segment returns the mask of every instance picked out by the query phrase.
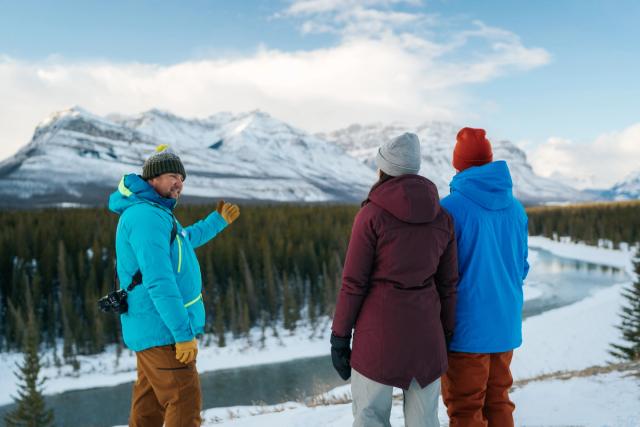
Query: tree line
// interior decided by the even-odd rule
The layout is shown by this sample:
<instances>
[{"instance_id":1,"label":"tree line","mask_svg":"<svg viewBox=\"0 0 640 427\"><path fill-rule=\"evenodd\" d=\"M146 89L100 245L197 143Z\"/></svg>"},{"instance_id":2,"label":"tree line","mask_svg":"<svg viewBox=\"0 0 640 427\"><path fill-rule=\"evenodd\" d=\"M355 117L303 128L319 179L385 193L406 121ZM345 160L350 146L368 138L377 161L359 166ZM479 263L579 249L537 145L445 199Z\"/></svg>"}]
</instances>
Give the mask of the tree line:
<instances>
[{"instance_id":1,"label":"tree line","mask_svg":"<svg viewBox=\"0 0 640 427\"><path fill-rule=\"evenodd\" d=\"M301 318L314 323L320 316L332 314L340 282L343 261L356 206L334 205L243 206L240 218L208 244L196 250L201 268L207 321L206 330L215 336L218 345L225 345L225 334L244 335L254 326L270 327L279 324L292 331ZM74 355L100 353L108 344L121 342L118 317L98 312L97 299L113 289L115 255L114 242L118 216L104 209L51 209L35 211L0 212L0 350L19 350L24 342L25 319L32 315L44 347L56 348L56 342L63 341L62 360L73 363ZM184 205L175 210L177 219L185 226L205 217L215 206Z\"/></svg>"},{"instance_id":2,"label":"tree line","mask_svg":"<svg viewBox=\"0 0 640 427\"><path fill-rule=\"evenodd\" d=\"M611 241L616 248L623 242L632 244L640 241L640 201L594 203L565 206L556 206L534 207L526 208L529 219L529 235L541 235L552 238L563 236L569 236L576 241L582 241L588 244L595 245L602 239Z\"/></svg>"},{"instance_id":3,"label":"tree line","mask_svg":"<svg viewBox=\"0 0 640 427\"><path fill-rule=\"evenodd\" d=\"M278 205L269 206L244 206L239 220L209 243L196 251L202 271L204 299L207 316L206 330L218 345L225 345L225 335L244 336L253 326L270 327L279 324L292 331L301 318L313 322L321 316L332 315L351 226L357 205ZM61 359L73 364L75 355L99 353L109 344L121 342L120 325L117 316L99 313L96 300L113 288L115 254L114 243L118 216L105 209L52 209L33 211L0 212L0 351L22 349L26 320L32 315L44 347L55 348L60 339L63 343ZM602 203L561 207L528 207L530 235L564 236L594 244L601 238L615 243L640 241L640 201L615 203ZM180 205L175 212L178 220L186 226L206 216L215 206Z\"/></svg>"}]
</instances>

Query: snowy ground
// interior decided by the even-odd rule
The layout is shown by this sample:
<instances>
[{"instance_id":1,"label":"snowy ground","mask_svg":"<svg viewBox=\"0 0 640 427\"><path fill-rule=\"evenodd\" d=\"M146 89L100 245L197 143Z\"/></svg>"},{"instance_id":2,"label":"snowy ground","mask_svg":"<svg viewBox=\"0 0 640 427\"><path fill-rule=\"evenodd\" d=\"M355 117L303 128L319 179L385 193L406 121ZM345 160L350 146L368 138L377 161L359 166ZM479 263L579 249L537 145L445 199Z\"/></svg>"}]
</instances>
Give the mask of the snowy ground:
<instances>
[{"instance_id":1,"label":"snowy ground","mask_svg":"<svg viewBox=\"0 0 640 427\"><path fill-rule=\"evenodd\" d=\"M614 327L618 322L617 314L623 301L619 293L624 283L603 290L591 297L572 305L529 318L523 323L524 345L516 351L512 367L515 381L522 380L561 370L578 370L597 365L603 365L612 360L607 351L610 343L618 341L619 331ZM561 380L557 379L531 382L524 386L516 388L511 396L517 407L515 415L516 426L588 426L635 427L640 426L640 379L627 373L614 372L605 374ZM297 402L289 402L278 405L223 408L205 410L204 417L208 426L220 424L238 426L302 426L306 427L325 426L348 427L352 422L351 407L350 403L313 407ZM403 426L402 404L399 400L394 402L391 420L393 426ZM349 398L349 385L332 391L332 395L346 395L342 400ZM441 400L439 415L442 426L448 425L446 411Z\"/></svg>"},{"instance_id":2,"label":"snowy ground","mask_svg":"<svg viewBox=\"0 0 640 427\"><path fill-rule=\"evenodd\" d=\"M607 288L577 303L528 318L523 325L524 345L515 352L513 364L514 379L521 380L560 370L576 370L595 365L603 365L612 360L607 351L610 343L618 341L618 313L622 303L621 290L628 282ZM533 382L514 391L513 398L517 405L517 425L538 426L584 425L605 426L640 426L640 381L617 373L610 373L591 377ZM264 347L260 348L260 330L253 331L250 346L246 339L233 341L223 350L213 345L200 350L197 369L204 371L284 361L304 357L326 355L329 324L326 320L314 328L301 328L292 336L283 334L277 339L267 330ZM217 408L205 411L206 426L221 423L242 426L350 426L352 421L350 404L309 407L303 403L290 403L272 406ZM45 369L47 394L68 390L112 385L135 380L135 356L126 350L120 357L116 366L114 353L113 349L102 355L80 359L81 369L75 374L70 367ZM544 238L532 237L530 247L547 250L559 256L622 268L631 272L631 251L604 249L578 244L555 242ZM9 403L15 391L14 377L7 374L22 357L16 354L0 354L0 404ZM393 408L392 425L403 425L401 400ZM332 391L333 396L348 393L348 387ZM525 287L526 298L535 298L535 288L529 292ZM446 413L441 405L441 422L446 423Z\"/></svg>"},{"instance_id":3,"label":"snowy ground","mask_svg":"<svg viewBox=\"0 0 640 427\"><path fill-rule=\"evenodd\" d=\"M543 427L593 426L602 427L636 427L640 425L640 378L631 376L630 372L614 372L605 374L561 380L557 379L530 383L524 387L515 389L510 395L516 405L515 420L516 426ZM218 408L208 410L203 413L204 426L225 425L241 427L293 426L306 427L350 427L353 421L350 403L341 403L329 405L311 406L296 402L288 402L279 405L265 406ZM401 399L395 399L391 415L391 425L395 427L404 426ZM348 399L350 395L348 385L334 390L333 394L342 395L337 401ZM440 400L439 417L442 426L449 425L445 407Z\"/></svg>"}]
</instances>

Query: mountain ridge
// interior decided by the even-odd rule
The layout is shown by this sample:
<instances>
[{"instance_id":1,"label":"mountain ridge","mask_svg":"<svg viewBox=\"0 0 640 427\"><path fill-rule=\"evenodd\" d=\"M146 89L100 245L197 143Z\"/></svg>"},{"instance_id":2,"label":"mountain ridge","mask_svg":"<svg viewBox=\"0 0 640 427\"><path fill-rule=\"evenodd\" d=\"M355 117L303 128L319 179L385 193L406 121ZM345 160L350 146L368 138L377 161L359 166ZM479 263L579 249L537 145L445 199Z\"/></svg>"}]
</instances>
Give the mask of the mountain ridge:
<instances>
[{"instance_id":1,"label":"mountain ridge","mask_svg":"<svg viewBox=\"0 0 640 427\"><path fill-rule=\"evenodd\" d=\"M448 194L448 185L455 172L451 164L451 155L458 127L448 122L429 122L413 127L398 123L355 124L329 133L311 134L258 110L240 113L220 112L204 118L184 118L160 109L153 109L134 115L112 114L102 117L77 106L51 114L39 123L30 142L10 158L0 162L1 207L19 206L30 207L69 204L103 205L123 174L139 172L144 161L158 144L168 144L181 156L188 176L183 195L186 202L208 201L218 198L259 202L355 202L363 199L375 180L375 154L379 144L407 131L416 132L422 141L422 173L436 184L441 196ZM495 159L507 159L511 168L516 196L528 204L593 200L593 195L536 175L527 161L526 153L508 141L495 141L493 145Z\"/></svg>"}]
</instances>

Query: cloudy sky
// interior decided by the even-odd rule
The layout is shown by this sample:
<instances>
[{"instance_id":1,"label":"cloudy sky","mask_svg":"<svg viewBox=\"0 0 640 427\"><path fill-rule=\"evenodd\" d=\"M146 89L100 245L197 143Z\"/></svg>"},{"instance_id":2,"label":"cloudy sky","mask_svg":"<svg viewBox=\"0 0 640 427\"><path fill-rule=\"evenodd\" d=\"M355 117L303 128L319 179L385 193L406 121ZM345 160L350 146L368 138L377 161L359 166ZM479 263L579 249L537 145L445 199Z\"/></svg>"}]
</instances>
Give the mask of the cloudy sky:
<instances>
[{"instance_id":1,"label":"cloudy sky","mask_svg":"<svg viewBox=\"0 0 640 427\"><path fill-rule=\"evenodd\" d=\"M158 107L186 117L205 117L220 111L238 112L259 109L308 131L328 131L355 123L402 121L412 125L430 120L446 120L460 125L486 128L491 139L510 139L525 149L535 170L542 175L570 176L583 186L607 187L640 168L640 46L640 2L633 0L602 1L596 0L480 1L443 0L186 0L182 2L139 0L37 2L0 0L0 160L8 157L29 141L35 126L52 112L78 105L100 115L116 112L131 114Z\"/></svg>"}]
</instances>

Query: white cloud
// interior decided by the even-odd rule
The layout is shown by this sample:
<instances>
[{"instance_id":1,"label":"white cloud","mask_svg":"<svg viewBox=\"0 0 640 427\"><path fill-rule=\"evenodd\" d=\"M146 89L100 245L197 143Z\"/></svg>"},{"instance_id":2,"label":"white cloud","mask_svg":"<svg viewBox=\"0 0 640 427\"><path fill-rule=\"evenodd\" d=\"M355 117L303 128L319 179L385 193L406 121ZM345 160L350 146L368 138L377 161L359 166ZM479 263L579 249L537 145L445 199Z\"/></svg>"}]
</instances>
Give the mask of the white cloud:
<instances>
[{"instance_id":1,"label":"white cloud","mask_svg":"<svg viewBox=\"0 0 640 427\"><path fill-rule=\"evenodd\" d=\"M553 137L531 151L528 158L536 172L544 176L562 176L575 178L574 184L580 188L607 188L620 181L630 174L640 170L640 122L618 132L612 132L598 136L593 141L580 143L571 140Z\"/></svg>"},{"instance_id":2,"label":"white cloud","mask_svg":"<svg viewBox=\"0 0 640 427\"><path fill-rule=\"evenodd\" d=\"M478 22L464 24L465 28L436 35L431 29L438 25L436 18L419 13L396 12L388 8L398 3L417 5L417 0L307 0L294 2L282 16L304 16L309 24L307 31L338 31L341 40L334 46L304 51L287 52L261 47L253 54L242 57L218 57L163 66L152 64L67 61L62 57L30 62L0 55L0 155L0 159L7 157L28 141L36 124L52 112L74 105L80 105L97 114L119 113L130 114L157 107L185 116L202 117L221 111L244 111L258 108L309 131L330 130L357 122L386 121L420 122L428 119L460 120L475 113L465 110L469 104L463 85L490 80L515 69L525 69L545 64L550 56L542 49L525 47L516 34ZM473 55L465 50L473 39Z\"/></svg>"},{"instance_id":3,"label":"white cloud","mask_svg":"<svg viewBox=\"0 0 640 427\"><path fill-rule=\"evenodd\" d=\"M299 18L304 19L300 28L302 33L332 33L341 35L345 38L353 37L360 38L367 37L372 38L388 34L393 31L415 31L421 27L431 27L436 22L434 17L420 12L402 12L393 10L393 6L400 4L419 6L423 2L416 0L298 0L282 13L275 15L280 18Z\"/></svg>"},{"instance_id":4,"label":"white cloud","mask_svg":"<svg viewBox=\"0 0 640 427\"><path fill-rule=\"evenodd\" d=\"M292 15L304 15L333 12L343 10L352 9L358 7L369 7L382 6L387 7L398 4L407 4L417 6L422 4L422 0L295 0L285 12L285 14Z\"/></svg>"}]
</instances>

